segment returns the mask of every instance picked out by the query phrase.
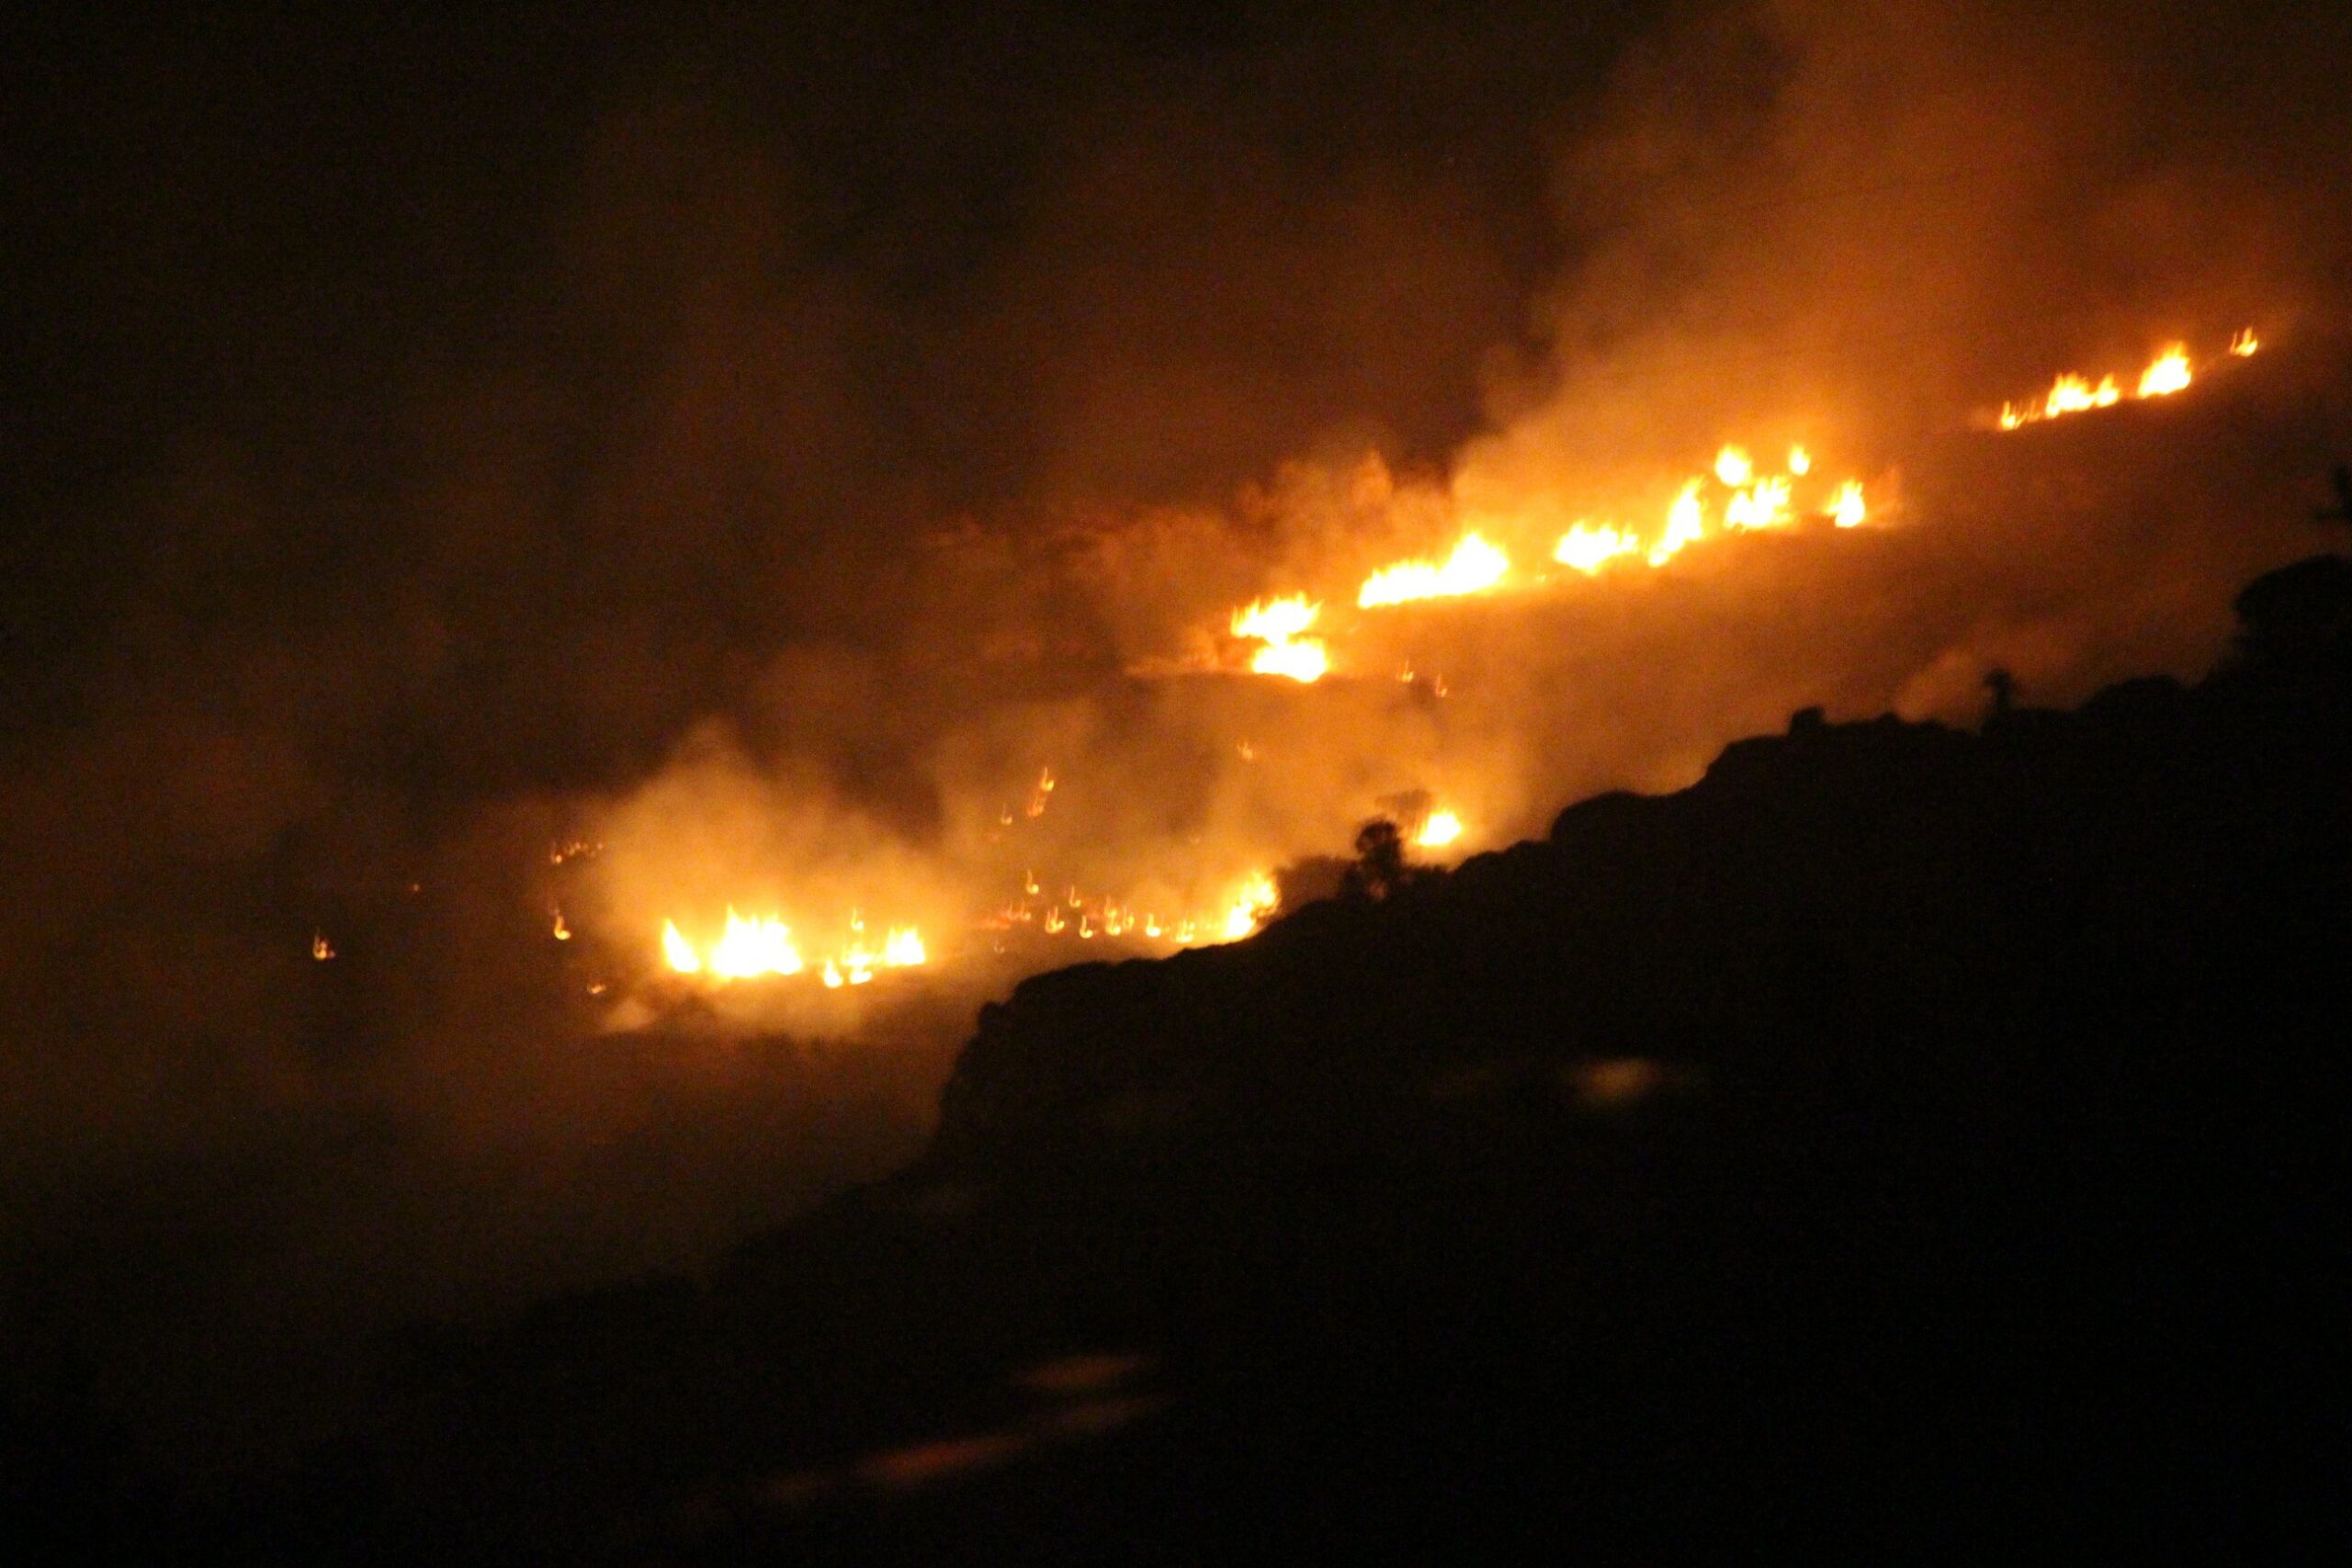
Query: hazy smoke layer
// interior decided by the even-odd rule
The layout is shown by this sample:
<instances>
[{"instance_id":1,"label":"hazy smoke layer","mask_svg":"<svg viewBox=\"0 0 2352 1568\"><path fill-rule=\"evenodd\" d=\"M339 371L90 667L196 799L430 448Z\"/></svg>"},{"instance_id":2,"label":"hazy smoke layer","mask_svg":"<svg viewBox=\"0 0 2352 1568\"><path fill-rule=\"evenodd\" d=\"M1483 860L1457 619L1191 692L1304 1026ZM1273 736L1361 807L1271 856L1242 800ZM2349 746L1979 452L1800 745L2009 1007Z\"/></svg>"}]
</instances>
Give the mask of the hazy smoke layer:
<instances>
[{"instance_id":1,"label":"hazy smoke layer","mask_svg":"<svg viewBox=\"0 0 2352 1568\"><path fill-rule=\"evenodd\" d=\"M107 1397L206 1406L224 1352L301 1337L332 1373L346 1325L695 1255L910 1147L971 1004L1023 966L1093 950L1003 944L972 921L1040 879L1168 910L1214 906L1247 873L1345 846L1357 822L1424 792L1460 808L1478 848L1532 829L1580 793L1686 782L1722 742L1808 705L1970 718L1996 663L2034 701L2064 702L2119 674L2199 671L2221 649L2236 582L2318 542L2305 520L2344 428L2351 24L2321 7L1948 5L1503 9L1475 28L1297 7L1010 9L941 33L877 6L685 26L565 13L394 35L232 19L123 51L68 37L12 50L13 275L4 446L23 479L0 586L9 713L0 756L0 999L15 1027L0 1082L10 1314L107 1362ZM1576 519L1656 520L1729 440L1773 452L1798 439L1867 485L1883 526L1756 537L1490 601L1356 615L1365 572L1478 527L1531 563ZM922 924L939 966L884 998L683 1008L655 972L660 921L715 919L726 905ZM2209 354L2250 324L2269 346L2177 400L2001 435L1984 416L2064 370L2135 367L2174 338ZM1233 606L1301 590L1345 627L1342 668L1314 688L1230 673Z\"/></svg>"}]
</instances>

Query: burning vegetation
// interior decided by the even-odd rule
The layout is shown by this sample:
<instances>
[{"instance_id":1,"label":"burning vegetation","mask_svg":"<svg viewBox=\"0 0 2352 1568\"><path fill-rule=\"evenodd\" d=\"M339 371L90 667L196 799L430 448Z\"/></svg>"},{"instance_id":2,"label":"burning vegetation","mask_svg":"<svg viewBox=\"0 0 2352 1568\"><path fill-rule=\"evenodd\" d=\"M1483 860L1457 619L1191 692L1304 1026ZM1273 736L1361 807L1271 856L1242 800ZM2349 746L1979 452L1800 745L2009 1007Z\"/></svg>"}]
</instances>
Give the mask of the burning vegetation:
<instances>
[{"instance_id":1,"label":"burning vegetation","mask_svg":"<svg viewBox=\"0 0 2352 1568\"><path fill-rule=\"evenodd\" d=\"M2086 375L2062 372L2039 401L2004 402L1995 421L1999 430L2011 431L2043 421L2112 407L2127 399L2113 372L2101 376L2095 386ZM2161 349L2139 375L2130 397L2133 401L2170 396L2189 388L2196 377L2188 345L2177 342ZM2224 354L2208 361L2208 371L2232 359L2250 358L2260 345L2252 327L2240 330L2230 341Z\"/></svg>"},{"instance_id":2,"label":"burning vegetation","mask_svg":"<svg viewBox=\"0 0 2352 1568\"><path fill-rule=\"evenodd\" d=\"M1095 943L1151 953L1241 940L1281 907L1272 867L1325 851L1348 820L1384 811L1402 822L1396 845L1424 858L1455 857L1478 844L1464 807L1485 800L1482 820L1508 822L1511 791L1497 786L1492 735L1450 755L1441 724L1387 795L1370 790L1329 800L1318 827L1281 803L1332 776L1376 776L1374 751L1396 733L1394 716L1351 728L1314 724L1295 741L1226 733L1216 749L1248 766L1225 780L1206 832L1137 832L1120 789L1096 759L1066 768L1035 766L1023 794L988 812L976 833L919 852L889 879L909 891L881 898L848 842L874 838L876 825L814 827L803 854L824 862L819 897L784 879L773 908L833 907L832 924L720 902L723 917L656 916L660 975L694 991L781 980L840 990L985 951L1033 967ZM1625 512L1589 511L1547 532L1544 518L1568 509L1555 500L1509 514L1487 505L1442 548L1372 567L1353 581L1328 573L1312 587L1260 594L1224 617L1222 653L1180 671L1197 677L1263 676L1277 689L1351 687L1396 673L1397 649L1413 646L1419 616L1476 619L1563 594L1602 592L1621 573L1649 574L1744 537L1808 535L1823 542L1899 517L1863 474L1836 468L1802 438L1769 446L1725 442L1705 464L1649 485L1656 522L1645 527ZM2201 368L2181 344L2160 350L2125 393L2117 377L2063 376L2039 404L2005 406L1996 423L2004 430L2097 408L2180 394L2219 362L2245 360L2259 345L2248 328ZM1357 487L1373 512L1419 526L1474 513L1467 502L1400 492L1383 469ZM1414 704L1446 703L1447 679L1408 655L1400 673ZM603 829L607 839L659 844L679 819L668 810ZM725 852L705 848L696 885L707 889L729 880ZM611 897L607 918L641 921L636 897ZM880 931L870 931L860 909L877 905L901 911ZM798 813L790 801L748 807L730 797L726 812ZM1301 691L1275 728L1303 720L1316 700ZM556 852L552 863L595 857L585 840ZM1467 796L1441 800L1426 785L1450 776ZM888 853L904 863L910 850L900 840Z\"/></svg>"}]
</instances>

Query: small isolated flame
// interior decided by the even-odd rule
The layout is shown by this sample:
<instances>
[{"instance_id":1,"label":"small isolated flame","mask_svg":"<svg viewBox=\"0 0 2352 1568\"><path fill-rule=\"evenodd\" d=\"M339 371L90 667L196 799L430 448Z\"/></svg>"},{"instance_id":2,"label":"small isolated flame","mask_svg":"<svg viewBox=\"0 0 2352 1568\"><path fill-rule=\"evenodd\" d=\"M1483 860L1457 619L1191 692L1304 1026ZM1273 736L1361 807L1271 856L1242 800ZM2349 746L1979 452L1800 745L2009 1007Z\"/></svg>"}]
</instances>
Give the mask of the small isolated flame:
<instances>
[{"instance_id":1,"label":"small isolated flame","mask_svg":"<svg viewBox=\"0 0 2352 1568\"><path fill-rule=\"evenodd\" d=\"M572 934L567 924L562 912L559 908L552 911L552 934L555 941L567 942L571 940Z\"/></svg>"},{"instance_id":2,"label":"small isolated flame","mask_svg":"<svg viewBox=\"0 0 2352 1568\"><path fill-rule=\"evenodd\" d=\"M1442 848L1455 842L1462 836L1463 825L1458 815L1450 809L1440 809L1430 812L1414 839L1415 845L1424 848Z\"/></svg>"},{"instance_id":3,"label":"small isolated flame","mask_svg":"<svg viewBox=\"0 0 2352 1568\"><path fill-rule=\"evenodd\" d=\"M1862 485L1860 480L1849 479L1841 485L1827 513L1838 528L1853 528L1867 520L1868 513Z\"/></svg>"},{"instance_id":4,"label":"small isolated flame","mask_svg":"<svg viewBox=\"0 0 2352 1568\"><path fill-rule=\"evenodd\" d=\"M2229 354L2238 357L2251 357L2261 346L2254 331L2251 327L2241 329L2229 345Z\"/></svg>"},{"instance_id":5,"label":"small isolated flame","mask_svg":"<svg viewBox=\"0 0 2352 1568\"><path fill-rule=\"evenodd\" d=\"M1812 458L1807 449L1800 444L1791 448L1788 463L1790 474L1802 478L1809 473L1812 466Z\"/></svg>"},{"instance_id":6,"label":"small isolated flame","mask_svg":"<svg viewBox=\"0 0 2352 1568\"><path fill-rule=\"evenodd\" d=\"M1589 575L1596 574L1608 560L1639 551L1639 539L1629 530L1622 530L1611 525L1591 525L1579 521L1559 539L1553 553L1555 560Z\"/></svg>"},{"instance_id":7,"label":"small isolated flame","mask_svg":"<svg viewBox=\"0 0 2352 1568\"><path fill-rule=\"evenodd\" d=\"M336 955L335 950L322 932L314 931L311 945L311 953L315 961L324 962L334 959Z\"/></svg>"},{"instance_id":8,"label":"small isolated flame","mask_svg":"<svg viewBox=\"0 0 2352 1568\"><path fill-rule=\"evenodd\" d=\"M1300 637L1316 621L1321 607L1302 593L1283 598L1255 602L1233 614L1229 626L1235 636L1264 644L1251 656L1250 670L1257 673L1280 676L1302 682L1314 682L1329 671L1328 647L1319 639Z\"/></svg>"},{"instance_id":9,"label":"small isolated flame","mask_svg":"<svg viewBox=\"0 0 2352 1568\"><path fill-rule=\"evenodd\" d=\"M1685 547L1700 538L1703 533L1704 511L1701 494L1702 480L1692 479L1687 483L1668 510L1666 528L1657 545L1652 547L1646 558L1653 567L1662 565Z\"/></svg>"},{"instance_id":10,"label":"small isolated flame","mask_svg":"<svg viewBox=\"0 0 2352 1568\"><path fill-rule=\"evenodd\" d=\"M1507 574L1510 564L1505 552L1474 531L1464 536L1442 564L1413 559L1383 569L1365 581L1358 595L1359 607L1367 609L1437 597L1464 596L1495 587Z\"/></svg>"},{"instance_id":11,"label":"small isolated flame","mask_svg":"<svg viewBox=\"0 0 2352 1568\"><path fill-rule=\"evenodd\" d=\"M1726 445L1719 452L1715 460L1714 472L1721 482L1727 487L1737 488L1746 486L1753 476L1753 463L1748 454L1744 448L1735 445Z\"/></svg>"},{"instance_id":12,"label":"small isolated flame","mask_svg":"<svg viewBox=\"0 0 2352 1568\"><path fill-rule=\"evenodd\" d=\"M1042 817L1046 808L1048 799L1057 784L1049 766L1041 769L1040 776L1024 808L1024 816L1033 819Z\"/></svg>"},{"instance_id":13,"label":"small isolated flame","mask_svg":"<svg viewBox=\"0 0 2352 1568\"><path fill-rule=\"evenodd\" d=\"M2167 347L2143 373L2138 385L2137 396L2143 399L2171 394L2186 389L2191 383L2192 372L2185 345L2177 344Z\"/></svg>"}]
</instances>

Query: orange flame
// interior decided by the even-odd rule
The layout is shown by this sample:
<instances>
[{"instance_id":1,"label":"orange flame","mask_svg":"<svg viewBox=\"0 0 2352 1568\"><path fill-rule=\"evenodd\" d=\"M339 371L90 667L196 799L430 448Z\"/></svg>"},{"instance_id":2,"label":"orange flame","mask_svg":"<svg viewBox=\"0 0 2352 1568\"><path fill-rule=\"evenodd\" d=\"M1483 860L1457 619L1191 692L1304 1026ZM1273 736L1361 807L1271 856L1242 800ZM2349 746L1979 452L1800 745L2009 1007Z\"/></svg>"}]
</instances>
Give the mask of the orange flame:
<instances>
[{"instance_id":1,"label":"orange flame","mask_svg":"<svg viewBox=\"0 0 2352 1568\"><path fill-rule=\"evenodd\" d=\"M1430 812L1414 839L1415 845L1425 848L1442 848L1455 842L1463 833L1463 825L1458 814L1449 809L1440 809Z\"/></svg>"},{"instance_id":2,"label":"orange flame","mask_svg":"<svg viewBox=\"0 0 2352 1568\"><path fill-rule=\"evenodd\" d=\"M1638 552L1640 541L1628 530L1622 530L1611 525L1591 525L1579 521L1559 539L1553 551L1555 560L1589 575L1597 574L1602 566L1612 558Z\"/></svg>"},{"instance_id":3,"label":"orange flame","mask_svg":"<svg viewBox=\"0 0 2352 1568\"><path fill-rule=\"evenodd\" d=\"M776 917L744 918L730 907L720 936L705 950L698 950L673 920L664 922L662 936L662 956L670 970L680 975L703 975L717 982L789 976L802 973L807 965L786 923ZM865 983L879 970L926 964L928 953L918 929L911 926L891 926L878 952L863 937L864 919L853 915L848 943L824 959L820 972L827 987Z\"/></svg>"},{"instance_id":4,"label":"orange flame","mask_svg":"<svg viewBox=\"0 0 2352 1568\"><path fill-rule=\"evenodd\" d=\"M1662 565L1685 547L1700 538L1703 531L1704 512L1701 495L1702 480L1692 479L1687 483L1668 510L1666 528L1657 545L1653 547L1646 558L1653 567Z\"/></svg>"},{"instance_id":5,"label":"orange flame","mask_svg":"<svg viewBox=\"0 0 2352 1568\"><path fill-rule=\"evenodd\" d=\"M2144 371L2138 384L2137 396L2142 399L2172 394L2185 389L2191 383L2192 373L2185 345L2176 344L2168 347Z\"/></svg>"},{"instance_id":6,"label":"orange flame","mask_svg":"<svg viewBox=\"0 0 2352 1568\"><path fill-rule=\"evenodd\" d=\"M1769 476L1757 481L1751 489L1736 491L1726 504L1725 522L1730 528L1745 530L1765 529L1780 525L1789 521L1788 503L1791 491L1790 481L1785 478Z\"/></svg>"},{"instance_id":7,"label":"orange flame","mask_svg":"<svg viewBox=\"0 0 2352 1568\"><path fill-rule=\"evenodd\" d=\"M1507 554L1477 533L1465 533L1442 563L1411 559L1378 570L1363 582L1358 596L1359 607L1368 609L1431 598L1467 595L1493 588L1508 574L1510 564Z\"/></svg>"},{"instance_id":8,"label":"orange flame","mask_svg":"<svg viewBox=\"0 0 2352 1568\"><path fill-rule=\"evenodd\" d=\"M1321 605L1300 594L1271 600L1255 601L1232 615L1229 627L1235 636L1264 644L1252 656L1250 666L1252 672L1279 676L1303 682L1313 682L1329 671L1328 646L1319 639L1301 637L1319 615Z\"/></svg>"},{"instance_id":9,"label":"orange flame","mask_svg":"<svg viewBox=\"0 0 2352 1568\"><path fill-rule=\"evenodd\" d=\"M1829 510L1829 514L1838 528L1849 528L1856 526L1866 521L1868 514L1861 481L1848 479L1839 489Z\"/></svg>"}]
</instances>

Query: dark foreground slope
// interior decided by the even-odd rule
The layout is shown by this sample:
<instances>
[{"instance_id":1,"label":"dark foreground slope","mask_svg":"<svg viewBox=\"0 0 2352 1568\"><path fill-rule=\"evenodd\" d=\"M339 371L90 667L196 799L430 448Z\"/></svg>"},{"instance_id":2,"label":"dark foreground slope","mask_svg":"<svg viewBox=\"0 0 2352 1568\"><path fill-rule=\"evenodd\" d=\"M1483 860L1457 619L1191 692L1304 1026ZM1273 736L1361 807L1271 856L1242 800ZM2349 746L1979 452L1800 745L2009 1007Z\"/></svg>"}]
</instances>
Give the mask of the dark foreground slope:
<instances>
[{"instance_id":1,"label":"dark foreground slope","mask_svg":"<svg viewBox=\"0 0 2352 1568\"><path fill-rule=\"evenodd\" d=\"M2197 689L2152 681L2109 690L2079 713L2009 712L1974 734L1881 719L1738 743L1679 795L1600 797L1563 813L1548 840L1296 915L1236 947L1037 977L985 1013L947 1092L936 1145L917 1166L749 1248L716 1277L559 1302L488 1340L420 1342L392 1374L370 1435L296 1476L136 1518L187 1540L220 1531L254 1555L706 1560L1000 1554L1188 1558L1263 1548L1533 1549L1818 1539L1853 1545L2243 1548L2256 1539L2323 1539L2345 1475L2344 1298L2335 1289L2352 979L2352 567L2323 558L2250 589L2244 654Z\"/></svg>"}]
</instances>

